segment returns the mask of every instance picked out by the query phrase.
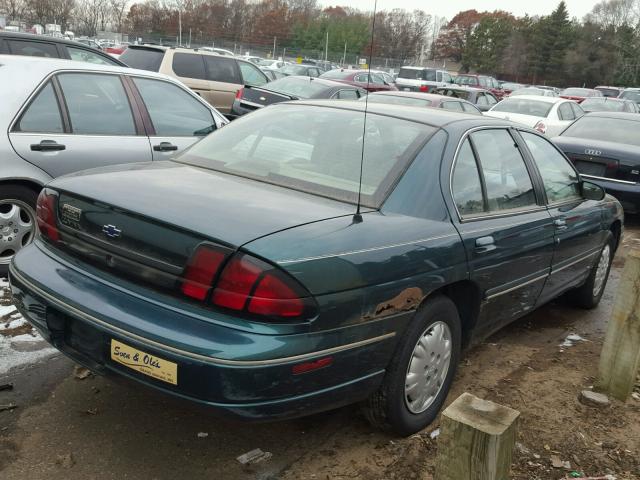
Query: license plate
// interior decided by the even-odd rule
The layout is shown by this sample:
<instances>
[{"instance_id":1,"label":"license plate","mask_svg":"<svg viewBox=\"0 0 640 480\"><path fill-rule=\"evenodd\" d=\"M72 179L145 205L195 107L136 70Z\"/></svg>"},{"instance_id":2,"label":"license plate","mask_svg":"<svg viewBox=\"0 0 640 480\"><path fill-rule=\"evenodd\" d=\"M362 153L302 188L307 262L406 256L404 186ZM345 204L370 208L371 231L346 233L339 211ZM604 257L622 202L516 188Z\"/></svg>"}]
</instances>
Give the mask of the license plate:
<instances>
[{"instance_id":1,"label":"license plate","mask_svg":"<svg viewBox=\"0 0 640 480\"><path fill-rule=\"evenodd\" d=\"M177 364L142 351L122 343L112 338L111 343L111 359L131 369L164 382L176 385L178 384L177 368Z\"/></svg>"}]
</instances>

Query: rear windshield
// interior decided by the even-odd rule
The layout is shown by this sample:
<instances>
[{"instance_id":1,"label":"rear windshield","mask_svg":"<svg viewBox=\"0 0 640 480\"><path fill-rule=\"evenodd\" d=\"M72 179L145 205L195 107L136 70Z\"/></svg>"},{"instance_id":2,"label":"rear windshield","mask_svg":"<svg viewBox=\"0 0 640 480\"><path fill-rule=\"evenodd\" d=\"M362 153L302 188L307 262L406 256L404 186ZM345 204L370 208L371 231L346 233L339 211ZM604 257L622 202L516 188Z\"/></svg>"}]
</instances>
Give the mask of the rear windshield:
<instances>
[{"instance_id":1,"label":"rear windshield","mask_svg":"<svg viewBox=\"0 0 640 480\"><path fill-rule=\"evenodd\" d=\"M521 97L511 97L502 101L493 107L492 111L519 114L546 118L554 104L548 102L533 100Z\"/></svg>"},{"instance_id":2,"label":"rear windshield","mask_svg":"<svg viewBox=\"0 0 640 480\"><path fill-rule=\"evenodd\" d=\"M596 90L600 91L605 97L618 97L620 93L620 89L614 88L596 87Z\"/></svg>"},{"instance_id":3,"label":"rear windshield","mask_svg":"<svg viewBox=\"0 0 640 480\"><path fill-rule=\"evenodd\" d=\"M626 111L625 106L626 108L625 102L621 101L617 101L613 99L597 98L592 98L584 100L581 104L582 110L591 111L603 111L622 112Z\"/></svg>"},{"instance_id":4,"label":"rear windshield","mask_svg":"<svg viewBox=\"0 0 640 480\"><path fill-rule=\"evenodd\" d=\"M352 76L353 72L338 70L331 70L322 74L322 78L331 79L345 79Z\"/></svg>"},{"instance_id":5,"label":"rear windshield","mask_svg":"<svg viewBox=\"0 0 640 480\"><path fill-rule=\"evenodd\" d=\"M308 71L307 67L305 66L292 65L288 65L284 67L280 70L285 74L290 75L307 75Z\"/></svg>"},{"instance_id":6,"label":"rear windshield","mask_svg":"<svg viewBox=\"0 0 640 480\"><path fill-rule=\"evenodd\" d=\"M455 83L461 85L477 85L480 83L478 78L477 77L467 76L459 76L455 78Z\"/></svg>"},{"instance_id":7,"label":"rear windshield","mask_svg":"<svg viewBox=\"0 0 640 480\"><path fill-rule=\"evenodd\" d=\"M617 143L636 146L640 146L640 136L636 135L640 125L640 121L632 120L604 118L596 116L585 116L577 120L566 129L561 135L565 137L573 137ZM636 116L636 114L628 114Z\"/></svg>"},{"instance_id":8,"label":"rear windshield","mask_svg":"<svg viewBox=\"0 0 640 480\"><path fill-rule=\"evenodd\" d=\"M315 106L281 104L258 110L213 133L196 144L177 160L185 163L352 203L357 203L364 130L364 166L362 176L362 204L377 209L423 143L437 129L422 124L369 113L366 118L366 130L362 112Z\"/></svg>"},{"instance_id":9,"label":"rear windshield","mask_svg":"<svg viewBox=\"0 0 640 480\"><path fill-rule=\"evenodd\" d=\"M637 103L640 103L640 91L624 91L620 94L620 98L627 99L633 101Z\"/></svg>"},{"instance_id":10,"label":"rear windshield","mask_svg":"<svg viewBox=\"0 0 640 480\"><path fill-rule=\"evenodd\" d=\"M263 88L276 92L294 96L303 99L313 97L328 89L327 86L309 78L291 77L285 77L270 83Z\"/></svg>"},{"instance_id":11,"label":"rear windshield","mask_svg":"<svg viewBox=\"0 0 640 480\"><path fill-rule=\"evenodd\" d=\"M428 69L417 69L401 68L398 75L398 78L411 79L415 80L436 81L436 70Z\"/></svg>"},{"instance_id":12,"label":"rear windshield","mask_svg":"<svg viewBox=\"0 0 640 480\"><path fill-rule=\"evenodd\" d=\"M444 88L435 89L434 93L441 95L467 100L471 97L471 92L464 90L460 90Z\"/></svg>"},{"instance_id":13,"label":"rear windshield","mask_svg":"<svg viewBox=\"0 0 640 480\"><path fill-rule=\"evenodd\" d=\"M563 91L562 91L561 95L565 96L588 97L596 95L596 92L592 90L588 89L578 88L568 88Z\"/></svg>"},{"instance_id":14,"label":"rear windshield","mask_svg":"<svg viewBox=\"0 0 640 480\"><path fill-rule=\"evenodd\" d=\"M533 88L524 88L522 89L518 89L512 92L512 96L533 95L545 96L545 91L541 89Z\"/></svg>"},{"instance_id":15,"label":"rear windshield","mask_svg":"<svg viewBox=\"0 0 640 480\"><path fill-rule=\"evenodd\" d=\"M127 48L119 59L127 65L132 68L150 71L158 72L164 55L164 51L150 48Z\"/></svg>"},{"instance_id":16,"label":"rear windshield","mask_svg":"<svg viewBox=\"0 0 640 480\"><path fill-rule=\"evenodd\" d=\"M424 107L428 107L432 105L432 101L430 100L411 97L405 96L383 95L377 95L373 94L368 96L368 101L370 103L388 104L397 105L413 106ZM367 97L365 97L360 100L362 101L366 101Z\"/></svg>"},{"instance_id":17,"label":"rear windshield","mask_svg":"<svg viewBox=\"0 0 640 480\"><path fill-rule=\"evenodd\" d=\"M503 85L502 83L502 88L506 90L510 90L512 91L523 87L523 85L515 83L504 83Z\"/></svg>"}]
</instances>

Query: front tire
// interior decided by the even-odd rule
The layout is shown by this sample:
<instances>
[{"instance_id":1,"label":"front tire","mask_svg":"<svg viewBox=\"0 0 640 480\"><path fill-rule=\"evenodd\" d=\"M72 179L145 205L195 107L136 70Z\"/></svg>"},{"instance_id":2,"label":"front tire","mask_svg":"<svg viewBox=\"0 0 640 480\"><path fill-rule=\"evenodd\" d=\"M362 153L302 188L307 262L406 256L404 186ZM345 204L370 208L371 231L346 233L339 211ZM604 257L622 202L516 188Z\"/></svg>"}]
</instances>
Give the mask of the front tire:
<instances>
[{"instance_id":1,"label":"front tire","mask_svg":"<svg viewBox=\"0 0 640 480\"><path fill-rule=\"evenodd\" d=\"M578 307L586 309L593 309L597 307L600 302L606 286L615 250L615 239L612 233L608 232L607 238L596 263L594 264L588 277L583 285L574 290L568 292L569 299L572 304Z\"/></svg>"},{"instance_id":2,"label":"front tire","mask_svg":"<svg viewBox=\"0 0 640 480\"><path fill-rule=\"evenodd\" d=\"M460 358L461 342L460 318L455 304L446 296L438 295L427 300L416 313L399 343L387 371L381 387L363 404L363 410L366 417L373 425L379 428L392 431L402 436L410 435L423 429L436 418L448 394Z\"/></svg>"},{"instance_id":3,"label":"front tire","mask_svg":"<svg viewBox=\"0 0 640 480\"><path fill-rule=\"evenodd\" d=\"M38 193L28 188L16 185L3 185L0 191L0 276L6 277L9 265L14 255L21 249L33 241L37 231L36 216L36 205Z\"/></svg>"}]
</instances>

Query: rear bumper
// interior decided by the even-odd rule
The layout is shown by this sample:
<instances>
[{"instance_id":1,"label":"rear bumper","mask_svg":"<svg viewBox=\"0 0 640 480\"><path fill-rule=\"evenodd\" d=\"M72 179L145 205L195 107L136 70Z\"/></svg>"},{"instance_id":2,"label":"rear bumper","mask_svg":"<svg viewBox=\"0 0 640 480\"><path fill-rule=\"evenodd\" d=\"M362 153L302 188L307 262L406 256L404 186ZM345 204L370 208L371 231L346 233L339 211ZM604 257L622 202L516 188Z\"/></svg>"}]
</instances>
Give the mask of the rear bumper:
<instances>
[{"instance_id":1,"label":"rear bumper","mask_svg":"<svg viewBox=\"0 0 640 480\"><path fill-rule=\"evenodd\" d=\"M281 335L257 334L206 322L111 285L61 260L41 245L33 244L16 255L10 269L11 286L17 308L52 345L71 358L98 373L120 375L170 394L208 405L227 415L247 419L291 418L334 408L362 400L378 388L395 345L395 332L387 332L373 337L357 338L358 332L351 327L342 331ZM111 360L111 340L118 341L143 352L177 364L177 385L163 382ZM332 358L332 365L307 373L294 375L292 366L328 357Z\"/></svg>"},{"instance_id":2,"label":"rear bumper","mask_svg":"<svg viewBox=\"0 0 640 480\"><path fill-rule=\"evenodd\" d=\"M640 184L632 183L624 183L610 180L600 177L595 177L583 174L582 177L604 188L607 193L615 197L621 204L626 213L635 214L640 213Z\"/></svg>"}]
</instances>

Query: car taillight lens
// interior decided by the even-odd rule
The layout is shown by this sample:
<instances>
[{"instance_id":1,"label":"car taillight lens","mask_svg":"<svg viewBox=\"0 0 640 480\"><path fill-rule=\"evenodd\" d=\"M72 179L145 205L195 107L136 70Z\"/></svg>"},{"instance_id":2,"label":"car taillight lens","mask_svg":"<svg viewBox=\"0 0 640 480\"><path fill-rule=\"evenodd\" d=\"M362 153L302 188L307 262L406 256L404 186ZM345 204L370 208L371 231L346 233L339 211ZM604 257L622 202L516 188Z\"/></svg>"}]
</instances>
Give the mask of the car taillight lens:
<instances>
[{"instance_id":1,"label":"car taillight lens","mask_svg":"<svg viewBox=\"0 0 640 480\"><path fill-rule=\"evenodd\" d=\"M181 287L181 291L185 295L198 300L204 301L207 297L217 273L226 256L226 251L215 247L203 245L196 250L189 262L186 269Z\"/></svg>"},{"instance_id":2,"label":"car taillight lens","mask_svg":"<svg viewBox=\"0 0 640 480\"><path fill-rule=\"evenodd\" d=\"M420 91L423 92L429 92L429 87L425 85L421 85L419 88Z\"/></svg>"},{"instance_id":3,"label":"car taillight lens","mask_svg":"<svg viewBox=\"0 0 640 480\"><path fill-rule=\"evenodd\" d=\"M546 125L542 122L540 120L534 127L534 129L543 134L545 134L547 129Z\"/></svg>"},{"instance_id":4,"label":"car taillight lens","mask_svg":"<svg viewBox=\"0 0 640 480\"><path fill-rule=\"evenodd\" d=\"M235 99L240 100L243 96L243 88L241 88L237 90L236 94Z\"/></svg>"},{"instance_id":5,"label":"car taillight lens","mask_svg":"<svg viewBox=\"0 0 640 480\"><path fill-rule=\"evenodd\" d=\"M57 216L56 212L57 206L57 195L50 190L46 189L43 189L38 196L36 208L37 222L40 233L43 237L55 242L59 242L59 232L57 226Z\"/></svg>"},{"instance_id":6,"label":"car taillight lens","mask_svg":"<svg viewBox=\"0 0 640 480\"><path fill-rule=\"evenodd\" d=\"M291 320L311 316L316 304L308 292L294 279L277 267L245 253L236 253L229 256L231 251L225 247L203 244L197 248L185 269L180 289L185 296L225 309L242 312L251 317L267 317L272 320Z\"/></svg>"}]
</instances>

